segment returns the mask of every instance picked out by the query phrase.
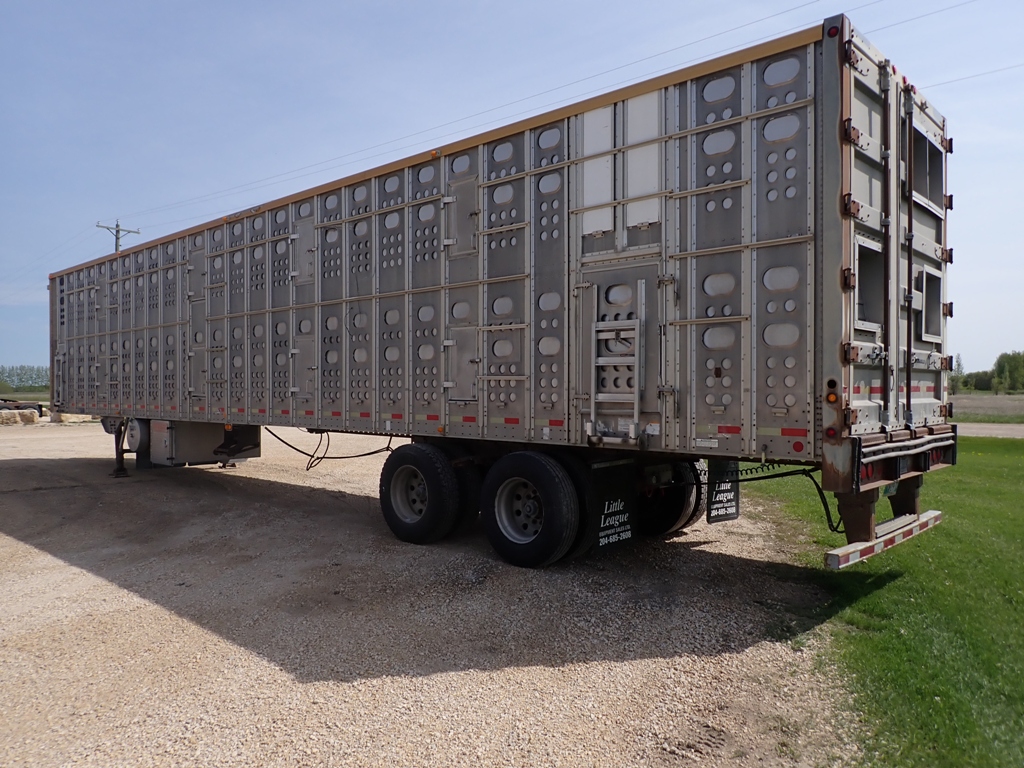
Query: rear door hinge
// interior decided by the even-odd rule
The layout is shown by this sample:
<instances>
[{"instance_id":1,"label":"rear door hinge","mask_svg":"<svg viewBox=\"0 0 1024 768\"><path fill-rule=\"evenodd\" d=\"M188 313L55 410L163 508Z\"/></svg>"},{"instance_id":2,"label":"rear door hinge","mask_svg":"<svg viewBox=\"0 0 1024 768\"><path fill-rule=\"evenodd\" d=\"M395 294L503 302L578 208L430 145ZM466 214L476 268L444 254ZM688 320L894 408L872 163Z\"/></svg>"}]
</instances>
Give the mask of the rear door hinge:
<instances>
[{"instance_id":1,"label":"rear door hinge","mask_svg":"<svg viewBox=\"0 0 1024 768\"><path fill-rule=\"evenodd\" d=\"M852 268L847 267L843 269L843 286L845 290L854 290L856 287L856 274Z\"/></svg>"},{"instance_id":2,"label":"rear door hinge","mask_svg":"<svg viewBox=\"0 0 1024 768\"><path fill-rule=\"evenodd\" d=\"M954 360L953 356L947 356L940 359L940 370L950 371L954 369Z\"/></svg>"},{"instance_id":3,"label":"rear door hinge","mask_svg":"<svg viewBox=\"0 0 1024 768\"><path fill-rule=\"evenodd\" d=\"M844 214L860 219L861 207L861 203L855 199L851 193L846 193L844 196Z\"/></svg>"},{"instance_id":4,"label":"rear door hinge","mask_svg":"<svg viewBox=\"0 0 1024 768\"><path fill-rule=\"evenodd\" d=\"M946 210L953 210L953 194L949 194L944 197L944 202Z\"/></svg>"},{"instance_id":5,"label":"rear door hinge","mask_svg":"<svg viewBox=\"0 0 1024 768\"><path fill-rule=\"evenodd\" d=\"M859 345L851 343L846 343L844 346L844 358L846 363L849 364L859 362L861 358L861 349Z\"/></svg>"},{"instance_id":6,"label":"rear door hinge","mask_svg":"<svg viewBox=\"0 0 1024 768\"><path fill-rule=\"evenodd\" d=\"M849 142L860 146L861 131L853 124L853 118L847 118L844 122L844 138Z\"/></svg>"},{"instance_id":7,"label":"rear door hinge","mask_svg":"<svg viewBox=\"0 0 1024 768\"><path fill-rule=\"evenodd\" d=\"M942 305L942 315L945 317L953 318L953 302L949 302Z\"/></svg>"},{"instance_id":8,"label":"rear door hinge","mask_svg":"<svg viewBox=\"0 0 1024 768\"><path fill-rule=\"evenodd\" d=\"M848 407L844 409L844 422L846 426L854 426L858 421L859 411Z\"/></svg>"},{"instance_id":9,"label":"rear door hinge","mask_svg":"<svg viewBox=\"0 0 1024 768\"><path fill-rule=\"evenodd\" d=\"M943 248L940 255L940 259L944 262L951 264L953 263L953 248Z\"/></svg>"},{"instance_id":10,"label":"rear door hinge","mask_svg":"<svg viewBox=\"0 0 1024 768\"><path fill-rule=\"evenodd\" d=\"M845 44L845 57L846 63L852 66L855 66L860 63L861 57L857 51L852 40L848 40Z\"/></svg>"}]
</instances>

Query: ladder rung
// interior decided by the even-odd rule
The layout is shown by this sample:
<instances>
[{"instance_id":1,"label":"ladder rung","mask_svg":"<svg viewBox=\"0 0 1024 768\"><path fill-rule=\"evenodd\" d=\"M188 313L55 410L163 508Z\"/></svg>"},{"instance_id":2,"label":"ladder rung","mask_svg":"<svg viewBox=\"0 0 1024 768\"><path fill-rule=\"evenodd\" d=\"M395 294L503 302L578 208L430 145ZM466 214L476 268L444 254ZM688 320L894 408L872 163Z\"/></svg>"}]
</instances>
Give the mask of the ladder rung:
<instances>
[{"instance_id":1,"label":"ladder rung","mask_svg":"<svg viewBox=\"0 0 1024 768\"><path fill-rule=\"evenodd\" d=\"M596 363L597 366L637 366L636 356L624 356L620 357L610 356L598 357Z\"/></svg>"},{"instance_id":2,"label":"ladder rung","mask_svg":"<svg viewBox=\"0 0 1024 768\"><path fill-rule=\"evenodd\" d=\"M636 400L636 396L632 394L623 395L606 393L598 393L596 396L596 402L623 403L633 404Z\"/></svg>"},{"instance_id":3,"label":"ladder rung","mask_svg":"<svg viewBox=\"0 0 1024 768\"><path fill-rule=\"evenodd\" d=\"M637 320L626 320L624 321L603 321L595 323L594 328L599 331L604 330L637 330L639 323Z\"/></svg>"}]
</instances>

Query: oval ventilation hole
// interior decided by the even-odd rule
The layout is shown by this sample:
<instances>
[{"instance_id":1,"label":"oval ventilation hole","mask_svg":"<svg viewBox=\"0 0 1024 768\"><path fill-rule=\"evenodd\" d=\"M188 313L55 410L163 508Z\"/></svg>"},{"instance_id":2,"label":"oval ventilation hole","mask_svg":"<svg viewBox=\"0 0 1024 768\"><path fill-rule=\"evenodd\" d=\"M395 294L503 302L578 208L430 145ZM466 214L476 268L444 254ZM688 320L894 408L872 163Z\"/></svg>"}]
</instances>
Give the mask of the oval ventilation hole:
<instances>
[{"instance_id":1,"label":"oval ventilation hole","mask_svg":"<svg viewBox=\"0 0 1024 768\"><path fill-rule=\"evenodd\" d=\"M418 347L417 351L417 355L420 360L430 360L434 358L435 354L435 349L433 345L429 344L423 344Z\"/></svg>"},{"instance_id":2,"label":"oval ventilation hole","mask_svg":"<svg viewBox=\"0 0 1024 768\"><path fill-rule=\"evenodd\" d=\"M354 234L358 237L364 237L368 232L369 226L367 221L363 220L355 223L353 230Z\"/></svg>"},{"instance_id":3,"label":"oval ventilation hole","mask_svg":"<svg viewBox=\"0 0 1024 768\"><path fill-rule=\"evenodd\" d=\"M275 326L275 334L279 336L284 336L287 332L288 325L284 322L278 322Z\"/></svg>"},{"instance_id":4,"label":"oval ventilation hole","mask_svg":"<svg viewBox=\"0 0 1024 768\"><path fill-rule=\"evenodd\" d=\"M607 289L605 295L606 301L610 304L618 306L625 306L631 304L633 297L633 290L629 285L623 284L616 284Z\"/></svg>"},{"instance_id":5,"label":"oval ventilation hole","mask_svg":"<svg viewBox=\"0 0 1024 768\"><path fill-rule=\"evenodd\" d=\"M554 356L560 353L561 343L559 339L551 336L546 337L542 337L538 342L538 352L543 356Z\"/></svg>"},{"instance_id":6,"label":"oval ventilation hole","mask_svg":"<svg viewBox=\"0 0 1024 768\"><path fill-rule=\"evenodd\" d=\"M543 311L550 311L558 309L561 302L559 293L555 292L548 292L541 295L538 299L538 306Z\"/></svg>"},{"instance_id":7,"label":"oval ventilation hole","mask_svg":"<svg viewBox=\"0 0 1024 768\"><path fill-rule=\"evenodd\" d=\"M538 183L538 190L543 194L550 194L559 190L561 186L561 173L550 173L541 177Z\"/></svg>"},{"instance_id":8,"label":"oval ventilation hole","mask_svg":"<svg viewBox=\"0 0 1024 768\"><path fill-rule=\"evenodd\" d=\"M716 155L725 153L731 150L735 144L735 134L733 130L729 129L717 131L706 136L702 143L703 152L708 155Z\"/></svg>"},{"instance_id":9,"label":"oval ventilation hole","mask_svg":"<svg viewBox=\"0 0 1024 768\"><path fill-rule=\"evenodd\" d=\"M232 366L235 368L241 368L243 364L243 359L240 355L236 355L232 357Z\"/></svg>"},{"instance_id":10,"label":"oval ventilation hole","mask_svg":"<svg viewBox=\"0 0 1024 768\"><path fill-rule=\"evenodd\" d=\"M765 69L763 75L763 79L765 84L772 87L786 83L794 79L800 71L800 63L798 59L794 57L789 57L769 64Z\"/></svg>"},{"instance_id":11,"label":"oval ventilation hole","mask_svg":"<svg viewBox=\"0 0 1024 768\"><path fill-rule=\"evenodd\" d=\"M796 268L791 266L783 266L781 267L774 267L766 270L762 278L762 282L767 289L773 291L786 291L793 290L798 285L800 274Z\"/></svg>"},{"instance_id":12,"label":"oval ventilation hole","mask_svg":"<svg viewBox=\"0 0 1024 768\"><path fill-rule=\"evenodd\" d=\"M303 319L299 321L298 329L300 334L307 334L311 332L312 328L312 321L308 319Z\"/></svg>"},{"instance_id":13,"label":"oval ventilation hole","mask_svg":"<svg viewBox=\"0 0 1024 768\"><path fill-rule=\"evenodd\" d=\"M389 194L396 192L399 188L400 184L400 180L397 175L389 177L385 180L384 187L385 192Z\"/></svg>"},{"instance_id":14,"label":"oval ventilation hole","mask_svg":"<svg viewBox=\"0 0 1024 768\"><path fill-rule=\"evenodd\" d=\"M260 354L255 354L252 359L253 366L258 368L264 366L264 357Z\"/></svg>"},{"instance_id":15,"label":"oval ventilation hole","mask_svg":"<svg viewBox=\"0 0 1024 768\"><path fill-rule=\"evenodd\" d=\"M796 135L800 128L800 120L796 115L790 114L768 120L761 132L765 140L771 142L778 142L787 140Z\"/></svg>"},{"instance_id":16,"label":"oval ventilation hole","mask_svg":"<svg viewBox=\"0 0 1024 768\"><path fill-rule=\"evenodd\" d=\"M261 324L253 325L252 332L254 338L262 338L264 334L264 328Z\"/></svg>"},{"instance_id":17,"label":"oval ventilation hole","mask_svg":"<svg viewBox=\"0 0 1024 768\"><path fill-rule=\"evenodd\" d=\"M452 306L451 313L453 318L460 320L466 319L470 316L471 307L469 303L464 301L459 301Z\"/></svg>"},{"instance_id":18,"label":"oval ventilation hole","mask_svg":"<svg viewBox=\"0 0 1024 768\"><path fill-rule=\"evenodd\" d=\"M311 204L308 202L304 202L299 205L298 210L298 216L301 218L307 217L311 214L312 210Z\"/></svg>"},{"instance_id":19,"label":"oval ventilation hole","mask_svg":"<svg viewBox=\"0 0 1024 768\"><path fill-rule=\"evenodd\" d=\"M709 296L721 296L730 294L734 291L736 283L735 277L729 273L718 273L707 276L703 282L703 291Z\"/></svg>"},{"instance_id":20,"label":"oval ventilation hole","mask_svg":"<svg viewBox=\"0 0 1024 768\"><path fill-rule=\"evenodd\" d=\"M337 363L339 359L339 353L335 350L328 350L325 354L325 359L327 363L333 365Z\"/></svg>"},{"instance_id":21,"label":"oval ventilation hole","mask_svg":"<svg viewBox=\"0 0 1024 768\"><path fill-rule=\"evenodd\" d=\"M418 171L417 178L420 184L426 184L433 180L435 174L435 170L433 166L424 166Z\"/></svg>"},{"instance_id":22,"label":"oval ventilation hole","mask_svg":"<svg viewBox=\"0 0 1024 768\"><path fill-rule=\"evenodd\" d=\"M561 136L560 128L553 127L545 130L539 135L537 140L538 146L542 149L549 149L555 147L560 142Z\"/></svg>"},{"instance_id":23,"label":"oval ventilation hole","mask_svg":"<svg viewBox=\"0 0 1024 768\"><path fill-rule=\"evenodd\" d=\"M432 204L427 204L420 207L417 214L419 221L426 222L434 219L436 212L435 206Z\"/></svg>"},{"instance_id":24,"label":"oval ventilation hole","mask_svg":"<svg viewBox=\"0 0 1024 768\"><path fill-rule=\"evenodd\" d=\"M325 319L325 326L327 330L333 331L338 329L339 325L339 320L337 316L330 316Z\"/></svg>"},{"instance_id":25,"label":"oval ventilation hole","mask_svg":"<svg viewBox=\"0 0 1024 768\"><path fill-rule=\"evenodd\" d=\"M325 239L327 243L334 243L338 241L339 237L339 233L337 229L333 228L330 228L325 231Z\"/></svg>"},{"instance_id":26,"label":"oval ventilation hole","mask_svg":"<svg viewBox=\"0 0 1024 768\"><path fill-rule=\"evenodd\" d=\"M368 193L367 187L365 185L361 185L354 188L352 194L353 199L356 203L360 203L367 199Z\"/></svg>"},{"instance_id":27,"label":"oval ventilation hole","mask_svg":"<svg viewBox=\"0 0 1024 768\"><path fill-rule=\"evenodd\" d=\"M286 222L287 218L287 210L281 209L274 214L275 218L275 223L282 224Z\"/></svg>"},{"instance_id":28,"label":"oval ventilation hole","mask_svg":"<svg viewBox=\"0 0 1024 768\"><path fill-rule=\"evenodd\" d=\"M384 320L387 325L394 325L398 323L400 319L400 313L397 309L387 310L384 314Z\"/></svg>"},{"instance_id":29,"label":"oval ventilation hole","mask_svg":"<svg viewBox=\"0 0 1024 768\"><path fill-rule=\"evenodd\" d=\"M397 212L393 212L384 217L384 224L387 229L394 229L399 226L401 217Z\"/></svg>"},{"instance_id":30,"label":"oval ventilation hole","mask_svg":"<svg viewBox=\"0 0 1024 768\"><path fill-rule=\"evenodd\" d=\"M512 342L506 339L501 339L494 342L492 346L492 352L495 357L500 358L505 358L510 356L513 352L514 348Z\"/></svg>"},{"instance_id":31,"label":"oval ventilation hole","mask_svg":"<svg viewBox=\"0 0 1024 768\"><path fill-rule=\"evenodd\" d=\"M353 316L352 323L355 328L366 328L368 321L368 317L366 313L359 312L361 313L357 313Z\"/></svg>"},{"instance_id":32,"label":"oval ventilation hole","mask_svg":"<svg viewBox=\"0 0 1024 768\"><path fill-rule=\"evenodd\" d=\"M429 305L425 305L420 307L417 313L417 316L420 321L425 323L433 320L435 313L434 307Z\"/></svg>"},{"instance_id":33,"label":"oval ventilation hole","mask_svg":"<svg viewBox=\"0 0 1024 768\"><path fill-rule=\"evenodd\" d=\"M512 200L514 193L512 185L508 184L504 184L495 188L492 194L492 198L495 204L501 205L506 204Z\"/></svg>"},{"instance_id":34,"label":"oval ventilation hole","mask_svg":"<svg viewBox=\"0 0 1024 768\"><path fill-rule=\"evenodd\" d=\"M492 153L492 156L495 162L502 163L512 158L513 153L513 145L509 142L503 142L495 147Z\"/></svg>"},{"instance_id":35,"label":"oval ventilation hole","mask_svg":"<svg viewBox=\"0 0 1024 768\"><path fill-rule=\"evenodd\" d=\"M263 246L257 246L252 253L253 259L256 261L261 261L264 256L264 250Z\"/></svg>"},{"instance_id":36,"label":"oval ventilation hole","mask_svg":"<svg viewBox=\"0 0 1024 768\"><path fill-rule=\"evenodd\" d=\"M735 341L736 335L735 329L729 326L714 326L705 330L702 337L702 341L705 347L712 350L720 350L732 347Z\"/></svg>"},{"instance_id":37,"label":"oval ventilation hole","mask_svg":"<svg viewBox=\"0 0 1024 768\"><path fill-rule=\"evenodd\" d=\"M244 332L242 328L237 326L232 329L231 334L233 339L238 340L242 338Z\"/></svg>"},{"instance_id":38,"label":"oval ventilation hole","mask_svg":"<svg viewBox=\"0 0 1024 768\"><path fill-rule=\"evenodd\" d=\"M368 351L364 348L356 348L353 353L353 360L358 364L365 363L368 359Z\"/></svg>"},{"instance_id":39,"label":"oval ventilation hole","mask_svg":"<svg viewBox=\"0 0 1024 768\"><path fill-rule=\"evenodd\" d=\"M800 335L799 329L795 324L787 323L776 323L767 325L764 329L762 335L763 340L769 347L790 347L798 342Z\"/></svg>"},{"instance_id":40,"label":"oval ventilation hole","mask_svg":"<svg viewBox=\"0 0 1024 768\"><path fill-rule=\"evenodd\" d=\"M471 162L468 154L464 154L457 157L452 161L451 167L453 174L462 174L469 170Z\"/></svg>"},{"instance_id":41,"label":"oval ventilation hole","mask_svg":"<svg viewBox=\"0 0 1024 768\"><path fill-rule=\"evenodd\" d=\"M707 102L716 102L727 98L732 95L735 89L735 79L730 75L726 75L712 80L706 83L702 91L703 99Z\"/></svg>"},{"instance_id":42,"label":"oval ventilation hole","mask_svg":"<svg viewBox=\"0 0 1024 768\"><path fill-rule=\"evenodd\" d=\"M385 348L384 355L385 360L389 362L395 362L399 360L400 356L400 352L399 347L395 346L389 346Z\"/></svg>"},{"instance_id":43,"label":"oval ventilation hole","mask_svg":"<svg viewBox=\"0 0 1024 768\"><path fill-rule=\"evenodd\" d=\"M492 304L492 313L499 316L507 315L513 311L513 300L509 297L497 297Z\"/></svg>"}]
</instances>

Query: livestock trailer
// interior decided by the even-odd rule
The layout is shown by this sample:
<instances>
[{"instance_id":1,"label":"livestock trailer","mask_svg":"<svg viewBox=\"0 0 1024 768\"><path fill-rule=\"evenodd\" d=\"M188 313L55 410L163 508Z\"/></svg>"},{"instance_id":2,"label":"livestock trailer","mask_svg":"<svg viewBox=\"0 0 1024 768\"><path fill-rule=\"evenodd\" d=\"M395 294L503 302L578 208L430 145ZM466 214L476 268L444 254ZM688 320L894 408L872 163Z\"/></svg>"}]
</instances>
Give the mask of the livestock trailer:
<instances>
[{"instance_id":1,"label":"livestock trailer","mask_svg":"<svg viewBox=\"0 0 1024 768\"><path fill-rule=\"evenodd\" d=\"M259 454L262 427L411 437L386 459L380 489L384 517L399 539L435 541L477 510L493 547L513 564L540 565L645 531L663 535L696 521L708 501L733 503L740 461L821 469L821 486L834 494L850 545L829 555L838 568L935 524L941 515L918 509L924 474L956 462L956 436L947 399L946 276L948 266L946 164L952 146L944 119L927 98L841 15L814 27L306 190L51 275L53 408L101 416L111 432L125 432L140 466L197 464ZM874 524L880 492L890 497L894 521Z\"/></svg>"}]
</instances>

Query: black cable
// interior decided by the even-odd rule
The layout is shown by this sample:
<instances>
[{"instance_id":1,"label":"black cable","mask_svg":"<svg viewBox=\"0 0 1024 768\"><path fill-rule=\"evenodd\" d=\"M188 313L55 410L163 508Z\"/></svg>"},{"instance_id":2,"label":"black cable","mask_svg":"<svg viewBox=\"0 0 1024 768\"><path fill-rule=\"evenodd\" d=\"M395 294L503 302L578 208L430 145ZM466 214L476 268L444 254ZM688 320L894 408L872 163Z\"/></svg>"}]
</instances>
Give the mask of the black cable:
<instances>
[{"instance_id":1,"label":"black cable","mask_svg":"<svg viewBox=\"0 0 1024 768\"><path fill-rule=\"evenodd\" d=\"M309 458L305 471L309 471L325 460L343 460L367 457L382 453L393 451L391 444L393 438L389 437L388 444L384 447L363 453L345 456L326 456L330 443L329 432L320 432L320 439L313 453L309 453L293 445L275 433L268 426L265 430L276 439L295 451ZM323 434L328 434L327 445L324 451L324 455L319 456L315 455L323 442Z\"/></svg>"}]
</instances>

